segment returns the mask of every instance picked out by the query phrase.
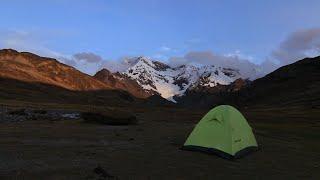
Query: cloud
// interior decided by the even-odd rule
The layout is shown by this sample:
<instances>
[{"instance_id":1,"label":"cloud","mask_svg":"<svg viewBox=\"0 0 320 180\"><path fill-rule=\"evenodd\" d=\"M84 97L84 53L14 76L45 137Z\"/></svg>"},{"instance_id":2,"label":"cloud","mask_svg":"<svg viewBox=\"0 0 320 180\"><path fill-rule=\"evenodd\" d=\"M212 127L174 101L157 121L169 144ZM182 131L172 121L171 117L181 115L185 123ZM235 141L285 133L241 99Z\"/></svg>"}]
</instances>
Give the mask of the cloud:
<instances>
[{"instance_id":1,"label":"cloud","mask_svg":"<svg viewBox=\"0 0 320 180\"><path fill-rule=\"evenodd\" d=\"M310 29L302 30L294 32L287 37L279 46L276 50L273 51L271 55L275 60L279 61L281 65L285 65L307 57L312 57L320 54L320 28L314 28Z\"/></svg>"},{"instance_id":2,"label":"cloud","mask_svg":"<svg viewBox=\"0 0 320 180\"><path fill-rule=\"evenodd\" d=\"M260 65L255 64L250 61L254 57L244 55L239 51L238 51L224 55L216 54L210 51L193 51L188 53L181 57L172 57L166 62L169 66L174 67L187 64L203 66L201 65L213 65L227 68L231 68L238 69L244 78L248 78L252 80L262 76L267 73L273 71L277 66L273 62L269 60L264 62ZM126 57L116 60L104 60L101 64L100 69L105 68L113 72L121 72L125 71L136 63L136 57Z\"/></svg>"},{"instance_id":3,"label":"cloud","mask_svg":"<svg viewBox=\"0 0 320 180\"><path fill-rule=\"evenodd\" d=\"M102 65L104 61L102 57L93 53L87 52L81 52L70 56L62 56L56 57L59 61L70 66L72 66L85 73L92 75L96 73L97 71Z\"/></svg>"},{"instance_id":4,"label":"cloud","mask_svg":"<svg viewBox=\"0 0 320 180\"><path fill-rule=\"evenodd\" d=\"M176 48L171 47L164 45L157 49L157 51L152 55L151 56L151 57L156 59L159 60L163 60L165 61L174 54L177 53L178 49Z\"/></svg>"},{"instance_id":5,"label":"cloud","mask_svg":"<svg viewBox=\"0 0 320 180\"><path fill-rule=\"evenodd\" d=\"M152 58L163 60L169 59L168 58L168 56L164 54L159 53L154 55L153 54Z\"/></svg>"},{"instance_id":6,"label":"cloud","mask_svg":"<svg viewBox=\"0 0 320 180\"><path fill-rule=\"evenodd\" d=\"M236 52L229 53L224 56L231 57L237 57L241 59L245 59L250 61L254 61L254 58L252 56L248 55L246 55L240 52L242 51L239 50L234 51Z\"/></svg>"},{"instance_id":7,"label":"cloud","mask_svg":"<svg viewBox=\"0 0 320 180\"><path fill-rule=\"evenodd\" d=\"M276 63L273 61L269 59L265 59L259 66L260 66L260 76L266 75L267 74L275 70L280 67L280 64Z\"/></svg>"},{"instance_id":8,"label":"cloud","mask_svg":"<svg viewBox=\"0 0 320 180\"><path fill-rule=\"evenodd\" d=\"M160 51L171 51L173 49L167 46L161 46L160 49Z\"/></svg>"},{"instance_id":9,"label":"cloud","mask_svg":"<svg viewBox=\"0 0 320 180\"><path fill-rule=\"evenodd\" d=\"M137 63L137 58L135 57L123 57L117 60L106 60L102 62L100 69L105 68L112 72L123 72L127 70L128 68L132 66L136 63Z\"/></svg>"},{"instance_id":10,"label":"cloud","mask_svg":"<svg viewBox=\"0 0 320 180\"><path fill-rule=\"evenodd\" d=\"M102 61L104 59L100 58L102 57L93 53L87 52L80 52L82 53L77 53L73 55L73 57L75 60L82 61L89 63L98 63Z\"/></svg>"},{"instance_id":11,"label":"cloud","mask_svg":"<svg viewBox=\"0 0 320 180\"><path fill-rule=\"evenodd\" d=\"M70 66L77 67L77 63L74 59L65 57L58 57L57 59L61 62Z\"/></svg>"},{"instance_id":12,"label":"cloud","mask_svg":"<svg viewBox=\"0 0 320 180\"><path fill-rule=\"evenodd\" d=\"M185 64L214 65L239 69L242 74L246 77L253 79L269 73L279 67L307 57L312 57L320 54L320 28L314 28L297 31L292 33L273 51L269 53L271 54L260 64L251 63L256 59L249 55L245 55L239 51L237 51L227 54L219 54L209 51L189 51L184 56L172 57L175 54L181 54L181 49L169 47L165 45L161 46L152 57L163 61L174 67ZM44 40L44 35L39 35L39 31L7 30L0 30L0 48L11 48L20 51L28 51L42 56L53 57L64 63L77 68L84 72L91 74L95 73L98 68L107 68L113 72L120 71L120 72L124 71L134 63L134 58L127 57L116 60L105 60L100 56L91 52L81 52L71 55L62 54L47 47L47 41ZM185 42L185 45L189 47L188 49L194 49L193 46L199 46L203 41L198 38L193 38ZM57 36L60 33L56 34L53 31L53 35Z\"/></svg>"},{"instance_id":13,"label":"cloud","mask_svg":"<svg viewBox=\"0 0 320 180\"><path fill-rule=\"evenodd\" d=\"M185 56L181 57L174 57L169 59L169 65L173 67L174 67L185 64L207 65L213 65L222 67L238 69L242 75L246 78L254 79L255 78L261 74L262 72L261 68L257 65L251 62L247 59L243 58L243 56L240 56L240 52L236 52L239 54L233 54L223 55L215 54L210 51L194 51L186 54Z\"/></svg>"},{"instance_id":14,"label":"cloud","mask_svg":"<svg viewBox=\"0 0 320 180\"><path fill-rule=\"evenodd\" d=\"M219 54L215 54L210 51L193 51L189 52L182 57L173 57L169 59L169 64L172 66L178 66L184 64L216 65L223 67L227 67L239 69L242 75L251 79L255 79L273 71L278 68L285 65L289 64L307 57L312 57L320 55L320 28L313 28L311 29L306 29L298 31L292 33L279 45L277 49L271 52L269 56L260 64L256 64L252 63L255 59L251 56L245 55L238 51L224 55Z\"/></svg>"},{"instance_id":15,"label":"cloud","mask_svg":"<svg viewBox=\"0 0 320 180\"><path fill-rule=\"evenodd\" d=\"M45 43L42 39L38 37L37 33L33 31L13 30L4 30L0 31L0 48L9 48L14 49L20 51L26 51L35 53L42 56L55 57L63 56L63 54L62 54L50 49L50 48L46 47Z\"/></svg>"}]
</instances>

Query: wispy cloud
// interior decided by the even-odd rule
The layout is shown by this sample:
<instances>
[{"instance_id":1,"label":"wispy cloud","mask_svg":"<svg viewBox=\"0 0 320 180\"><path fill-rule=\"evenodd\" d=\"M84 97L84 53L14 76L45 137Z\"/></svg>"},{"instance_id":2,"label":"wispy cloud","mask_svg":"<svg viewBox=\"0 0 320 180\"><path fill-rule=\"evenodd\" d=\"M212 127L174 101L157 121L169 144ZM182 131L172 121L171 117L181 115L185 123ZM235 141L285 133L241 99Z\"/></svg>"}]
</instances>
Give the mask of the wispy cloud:
<instances>
[{"instance_id":1,"label":"wispy cloud","mask_svg":"<svg viewBox=\"0 0 320 180\"><path fill-rule=\"evenodd\" d=\"M96 73L94 72L100 67L103 60L100 56L90 52L80 52L73 55L64 54L51 49L46 46L46 39L42 36L37 33L37 31L13 30L2 30L0 33L0 49L9 48L14 49L20 51L26 51L34 53L43 56L55 58L61 62L74 67L86 73L91 74ZM52 35L57 34L51 30L48 34ZM63 32L57 31L58 36L63 35Z\"/></svg>"},{"instance_id":2,"label":"wispy cloud","mask_svg":"<svg viewBox=\"0 0 320 180\"><path fill-rule=\"evenodd\" d=\"M157 49L155 53L150 57L154 58L158 60L162 60L165 61L171 57L172 55L173 54L177 52L177 49L166 45L162 45L161 47Z\"/></svg>"},{"instance_id":3,"label":"wispy cloud","mask_svg":"<svg viewBox=\"0 0 320 180\"><path fill-rule=\"evenodd\" d=\"M100 69L105 68L111 71L112 72L122 72L126 70L134 64L136 59L135 57L123 57L117 60L106 60L101 63Z\"/></svg>"},{"instance_id":4,"label":"wispy cloud","mask_svg":"<svg viewBox=\"0 0 320 180\"><path fill-rule=\"evenodd\" d=\"M91 75L95 74L100 67L104 64L105 60L100 56L91 52L80 52L70 56L63 56L57 57L58 60L68 65L75 67L81 71Z\"/></svg>"},{"instance_id":5,"label":"wispy cloud","mask_svg":"<svg viewBox=\"0 0 320 180\"><path fill-rule=\"evenodd\" d=\"M185 64L211 65L230 68L239 69L242 74L244 77L253 79L260 75L260 73L259 66L249 61L248 59L244 58L238 54L226 55L214 54L213 52L209 51L193 51L188 53L182 57L173 57L169 59L169 64L174 67Z\"/></svg>"},{"instance_id":6,"label":"wispy cloud","mask_svg":"<svg viewBox=\"0 0 320 180\"><path fill-rule=\"evenodd\" d=\"M77 67L77 63L74 59L60 56L58 59L59 61L64 63L70 66Z\"/></svg>"},{"instance_id":7,"label":"wispy cloud","mask_svg":"<svg viewBox=\"0 0 320 180\"><path fill-rule=\"evenodd\" d=\"M158 53L152 56L152 58L154 58L158 60L165 60L169 58L168 56L162 53Z\"/></svg>"},{"instance_id":8,"label":"wispy cloud","mask_svg":"<svg viewBox=\"0 0 320 180\"><path fill-rule=\"evenodd\" d=\"M301 59L306 57L310 57L319 55L320 53L320 28L312 28L294 32L287 37L279 46L276 50L273 51L271 57L280 62L281 65L285 65Z\"/></svg>"},{"instance_id":9,"label":"wispy cloud","mask_svg":"<svg viewBox=\"0 0 320 180\"><path fill-rule=\"evenodd\" d=\"M211 51L188 51L182 56L172 56L175 54L181 54L182 52L177 53L178 49L165 45L161 46L152 57L158 60L163 60L173 67L186 64L214 65L239 69L244 76L253 79L268 73L279 67L307 57L310 57L320 55L320 28L312 28L294 32L287 37L274 51L270 52L270 56L265 59L260 65L252 63L255 59L250 55L244 54L238 50L225 54L217 54ZM29 51L41 55L55 58L64 63L77 68L86 73L93 74L100 68L106 68L114 72L126 70L132 63L132 58L127 57L116 60L107 60L96 54L91 52L80 52L73 55L68 55L58 52L47 47L45 41L34 32L33 31L13 30L2 31L0 33L0 48L12 48L21 51ZM194 44L201 43L201 39L195 38L190 40L186 43ZM280 63L275 63L277 61Z\"/></svg>"},{"instance_id":10,"label":"wispy cloud","mask_svg":"<svg viewBox=\"0 0 320 180\"><path fill-rule=\"evenodd\" d=\"M216 54L210 51L191 51L187 52L184 56L180 57L173 57L169 59L169 64L172 66L176 66L184 64L216 65L224 67L229 67L239 69L242 74L246 77L253 79L260 77L280 67L281 66L289 64L302 59L306 57L312 57L320 55L320 28L313 28L311 29L306 29L291 33L278 47L275 51L270 52L270 56L263 60L261 64L257 64L251 63L255 60L252 56L243 54L238 50L234 52L226 54Z\"/></svg>"},{"instance_id":11,"label":"wispy cloud","mask_svg":"<svg viewBox=\"0 0 320 180\"><path fill-rule=\"evenodd\" d=\"M90 52L80 52L82 53L77 53L73 55L73 57L74 59L79 61L83 61L87 63L98 63L102 61L103 60L101 56L95 54Z\"/></svg>"},{"instance_id":12,"label":"wispy cloud","mask_svg":"<svg viewBox=\"0 0 320 180\"><path fill-rule=\"evenodd\" d=\"M171 51L173 49L169 47L164 45L165 46L161 46L160 49L160 51Z\"/></svg>"},{"instance_id":13,"label":"wispy cloud","mask_svg":"<svg viewBox=\"0 0 320 180\"><path fill-rule=\"evenodd\" d=\"M56 57L64 56L64 55L47 47L46 46L44 40L38 37L36 33L32 31L16 30L3 30L1 31L0 32L0 47L3 48L10 48L15 49L21 51L27 51L31 52L36 53L43 56Z\"/></svg>"},{"instance_id":14,"label":"wispy cloud","mask_svg":"<svg viewBox=\"0 0 320 180\"><path fill-rule=\"evenodd\" d=\"M240 59L244 59L248 60L252 62L254 61L254 57L252 55L248 55L241 52L240 50L236 50L236 51L229 53L225 54L225 56L230 57L236 57Z\"/></svg>"}]
</instances>

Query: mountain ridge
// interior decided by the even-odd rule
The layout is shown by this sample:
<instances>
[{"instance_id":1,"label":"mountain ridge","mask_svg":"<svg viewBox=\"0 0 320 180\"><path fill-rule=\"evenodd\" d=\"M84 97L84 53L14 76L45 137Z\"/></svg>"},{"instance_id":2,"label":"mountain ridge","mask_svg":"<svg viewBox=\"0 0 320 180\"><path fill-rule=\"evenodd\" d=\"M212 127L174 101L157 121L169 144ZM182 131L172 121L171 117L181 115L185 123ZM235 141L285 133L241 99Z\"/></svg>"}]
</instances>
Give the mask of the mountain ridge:
<instances>
[{"instance_id":1,"label":"mountain ridge","mask_svg":"<svg viewBox=\"0 0 320 180\"><path fill-rule=\"evenodd\" d=\"M312 58L306 58L285 66L281 67L261 78L251 81L237 80L229 85L213 87L205 90L198 90L188 91L185 96L182 96L178 98L179 105L183 106L205 108L213 107L220 104L230 104L241 107L256 105L271 105L275 107L296 106L302 106L314 108L315 107L320 107L320 60L320 56Z\"/></svg>"},{"instance_id":2,"label":"mountain ridge","mask_svg":"<svg viewBox=\"0 0 320 180\"><path fill-rule=\"evenodd\" d=\"M36 82L54 85L62 87L71 90L77 90L82 91L91 90L110 89L114 89L114 88L95 79L89 75L83 73L73 67L64 64L52 58L42 57L32 53L26 52L19 52L15 50L9 49L2 49L0 52L0 77L4 78L15 79L28 82Z\"/></svg>"},{"instance_id":3,"label":"mountain ridge","mask_svg":"<svg viewBox=\"0 0 320 180\"><path fill-rule=\"evenodd\" d=\"M20 52L10 49L0 50L0 77L3 83L12 83L11 89L14 90L14 83L22 83L21 87L28 89L27 84L31 84L34 88L38 86L47 89L51 86L56 86L72 91L84 92L88 91L92 92L99 91L99 95L93 97L103 96L104 91L108 97L111 94L109 90L116 91L126 91L129 95L123 95L127 93L121 93L117 94L125 99L132 99L131 95L138 98L151 99L155 102L163 100L160 96L184 106L199 104L199 107L206 106L213 106L213 104L227 103L232 104L241 104L260 103L258 100L262 103L275 103L279 104L288 103L296 103L302 99L310 99L310 102L318 103L316 92L320 94L319 63L320 57L308 58L301 60L289 65L284 66L261 78L251 81L241 78L241 73L236 69L213 66L202 66L184 65L173 68L161 62L151 60L147 58L143 57L134 58L129 61L130 65L125 71L113 73L108 70L103 69L92 76L83 73L72 67L59 62L56 59L43 57L27 52ZM67 91L62 94L70 94ZM50 86L44 86L46 84Z\"/></svg>"},{"instance_id":4,"label":"mountain ridge","mask_svg":"<svg viewBox=\"0 0 320 180\"><path fill-rule=\"evenodd\" d=\"M135 96L141 98L147 98L155 94L155 92L152 92L144 89L134 80L125 75L118 72L116 73L112 73L108 70L104 68L103 68L94 75L93 77L98 80L103 82L108 85L116 89L120 89L126 91Z\"/></svg>"},{"instance_id":5,"label":"mountain ridge","mask_svg":"<svg viewBox=\"0 0 320 180\"><path fill-rule=\"evenodd\" d=\"M83 104L126 105L130 104L135 105L146 103L153 105L166 104L170 105L170 103L164 103L161 97L155 97L148 99L151 96L159 96L156 94L144 96L144 90L139 91L140 86L137 85L136 82L118 73L113 74L112 76L116 82L110 81L109 83L99 80L99 77L94 77L81 72L73 67L61 63L53 58L42 57L28 52L21 52L11 49L2 49L0 52L0 99L25 101L30 102L57 102ZM132 88L136 87L139 88L137 92L133 94ZM102 73L106 73L106 71L102 71ZM118 82L119 78L122 80Z\"/></svg>"},{"instance_id":6,"label":"mountain ridge","mask_svg":"<svg viewBox=\"0 0 320 180\"><path fill-rule=\"evenodd\" d=\"M240 72L236 69L230 68L220 67L213 65L207 65L198 67L193 65L183 65L176 67L171 67L164 63L157 61L152 60L146 57L140 56L141 57L131 58L125 62L128 66L126 70L117 73L136 81L142 88L150 94L158 94L167 99L175 102L174 97L177 96L182 96L187 90L198 86L211 87L219 85L226 85L231 83L237 79L242 77Z\"/></svg>"},{"instance_id":7,"label":"mountain ridge","mask_svg":"<svg viewBox=\"0 0 320 180\"><path fill-rule=\"evenodd\" d=\"M238 70L229 68L217 67L213 65L198 67L191 65L184 65L173 68L166 64L161 62L152 60L142 56L135 58L128 59L127 63L128 67L125 71L121 72L111 73L108 69L103 69L99 71L93 76L83 73L73 67L64 64L53 58L42 57L32 53L26 52L20 52L10 49L0 50L0 77L5 78L10 78L28 82L36 82L49 84L59 86L71 90L85 91L111 89L117 89L126 91L139 98L147 98L154 95L159 95L176 103L174 96L182 96L186 91L198 86L207 87L212 87L221 84L225 85L229 84L241 76Z\"/></svg>"}]
</instances>

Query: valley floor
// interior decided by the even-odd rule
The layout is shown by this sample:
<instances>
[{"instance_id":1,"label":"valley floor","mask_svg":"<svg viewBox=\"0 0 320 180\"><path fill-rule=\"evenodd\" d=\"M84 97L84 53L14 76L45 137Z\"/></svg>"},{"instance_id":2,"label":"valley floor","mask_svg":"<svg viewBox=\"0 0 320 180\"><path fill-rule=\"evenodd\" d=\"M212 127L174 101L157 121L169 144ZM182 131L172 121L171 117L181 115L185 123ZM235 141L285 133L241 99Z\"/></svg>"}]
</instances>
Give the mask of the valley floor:
<instances>
[{"instance_id":1,"label":"valley floor","mask_svg":"<svg viewBox=\"0 0 320 180\"><path fill-rule=\"evenodd\" d=\"M233 179L320 179L320 122L319 109L312 110L312 112L288 110L275 110L264 108L260 110L247 109L244 113L255 132L256 137L261 150L241 159L232 161L223 159L219 157L196 152L184 151L179 149L195 125L205 113L204 111L194 111L182 109L160 109L134 110L138 115L139 124L131 126L110 126L84 123L79 120L45 121L28 121L9 123L0 123L0 179L93 179L98 177L96 167L100 166L109 175L122 179L214 179L218 178Z\"/></svg>"}]
</instances>

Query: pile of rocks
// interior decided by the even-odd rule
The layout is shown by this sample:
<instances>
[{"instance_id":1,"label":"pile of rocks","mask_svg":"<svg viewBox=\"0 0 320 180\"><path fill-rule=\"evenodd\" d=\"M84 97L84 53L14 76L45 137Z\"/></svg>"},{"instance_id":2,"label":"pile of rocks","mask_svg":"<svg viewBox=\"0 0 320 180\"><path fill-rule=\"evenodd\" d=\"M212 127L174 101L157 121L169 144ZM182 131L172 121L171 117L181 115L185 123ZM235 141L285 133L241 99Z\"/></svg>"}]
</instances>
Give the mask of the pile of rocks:
<instances>
[{"instance_id":1,"label":"pile of rocks","mask_svg":"<svg viewBox=\"0 0 320 180\"><path fill-rule=\"evenodd\" d=\"M50 111L39 109L13 109L1 108L0 111L0 122L19 122L29 120L46 120L53 121L64 120L68 120L79 119L81 114L73 112L55 111Z\"/></svg>"}]
</instances>

